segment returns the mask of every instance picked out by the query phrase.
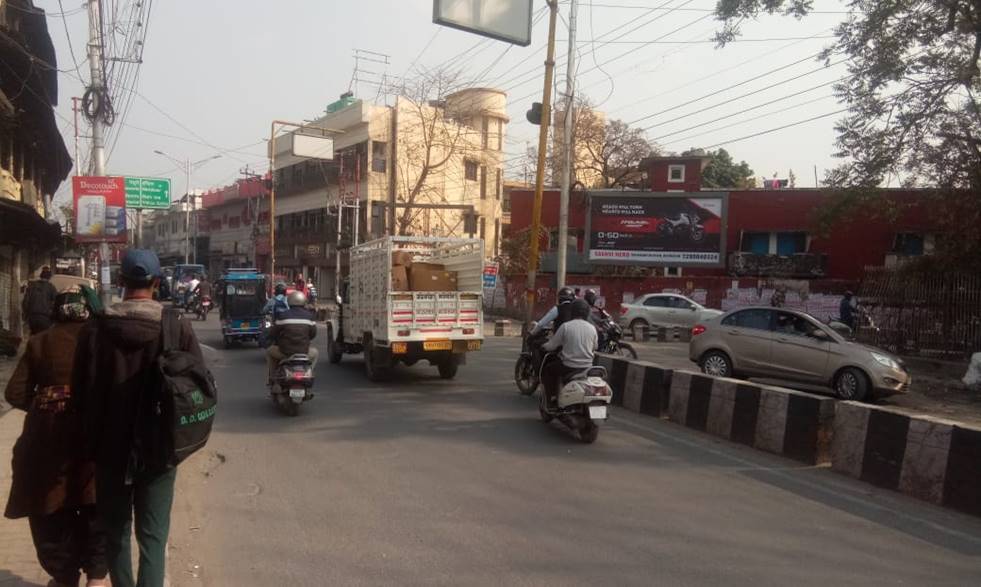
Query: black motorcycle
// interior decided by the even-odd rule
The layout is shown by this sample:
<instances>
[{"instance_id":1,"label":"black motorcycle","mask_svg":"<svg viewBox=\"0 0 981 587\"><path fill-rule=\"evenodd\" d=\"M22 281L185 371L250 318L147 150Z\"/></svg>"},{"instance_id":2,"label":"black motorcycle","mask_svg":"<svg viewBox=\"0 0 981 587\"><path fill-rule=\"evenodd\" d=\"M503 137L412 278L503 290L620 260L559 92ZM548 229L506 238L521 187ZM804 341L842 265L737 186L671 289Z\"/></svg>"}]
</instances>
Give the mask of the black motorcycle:
<instances>
[{"instance_id":1,"label":"black motorcycle","mask_svg":"<svg viewBox=\"0 0 981 587\"><path fill-rule=\"evenodd\" d=\"M638 355L635 349L628 343L622 341L623 335L623 329L609 315L604 312L604 320L596 326L600 333L600 345L599 352L634 360L638 359Z\"/></svg>"},{"instance_id":2,"label":"black motorcycle","mask_svg":"<svg viewBox=\"0 0 981 587\"><path fill-rule=\"evenodd\" d=\"M678 215L661 220L657 227L658 234L665 237L676 237L687 236L692 242L698 243L705 239L706 232L700 218L696 215L688 213L680 213Z\"/></svg>"},{"instance_id":3,"label":"black motorcycle","mask_svg":"<svg viewBox=\"0 0 981 587\"><path fill-rule=\"evenodd\" d=\"M514 368L514 378L521 395L532 395L536 390L541 382L540 375L542 364L547 354L541 346L549 339L549 332L542 332L535 335L526 335L523 342L522 349Z\"/></svg>"}]
</instances>

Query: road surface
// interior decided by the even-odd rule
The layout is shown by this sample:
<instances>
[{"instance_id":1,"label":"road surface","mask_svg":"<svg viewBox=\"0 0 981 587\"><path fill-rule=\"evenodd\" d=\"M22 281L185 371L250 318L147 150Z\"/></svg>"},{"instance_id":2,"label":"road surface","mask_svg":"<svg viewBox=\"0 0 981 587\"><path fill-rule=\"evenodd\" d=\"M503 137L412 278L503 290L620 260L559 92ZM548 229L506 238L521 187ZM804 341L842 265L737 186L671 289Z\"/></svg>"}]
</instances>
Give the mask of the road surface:
<instances>
[{"instance_id":1,"label":"road surface","mask_svg":"<svg viewBox=\"0 0 981 587\"><path fill-rule=\"evenodd\" d=\"M440 380L434 367L400 368L386 385L367 382L359 356L346 356L340 365L318 364L317 399L304 405L296 419L278 413L264 395L264 357L254 348L208 351L221 393L217 427L208 448L182 467L173 521L170 575L172 585L372 585L376 584L633 585L683 585L976 584L981 576L981 520L932 506L834 474L721 441L672 424L616 410L594 446L581 445L558 424L544 425L538 419L535 399L518 395L510 378L518 340L489 338L483 351L471 355L455 381ZM219 347L216 317L196 327L203 343Z\"/></svg>"}]
</instances>

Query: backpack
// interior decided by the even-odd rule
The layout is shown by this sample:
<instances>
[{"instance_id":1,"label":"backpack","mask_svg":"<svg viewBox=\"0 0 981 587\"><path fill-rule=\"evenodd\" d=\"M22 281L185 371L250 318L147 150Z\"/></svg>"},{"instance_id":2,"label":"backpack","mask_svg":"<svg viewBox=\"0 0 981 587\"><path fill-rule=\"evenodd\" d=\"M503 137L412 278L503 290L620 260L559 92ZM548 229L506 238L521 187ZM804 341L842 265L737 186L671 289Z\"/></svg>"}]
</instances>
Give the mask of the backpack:
<instances>
[{"instance_id":1,"label":"backpack","mask_svg":"<svg viewBox=\"0 0 981 587\"><path fill-rule=\"evenodd\" d=\"M136 431L135 447L140 466L153 470L174 468L191 455L205 446L210 436L217 405L217 390L214 378L201 359L189 352L180 350L181 315L171 309L164 309L161 323L161 349L155 363L155 383L148 387L143 408L145 426Z\"/></svg>"}]
</instances>

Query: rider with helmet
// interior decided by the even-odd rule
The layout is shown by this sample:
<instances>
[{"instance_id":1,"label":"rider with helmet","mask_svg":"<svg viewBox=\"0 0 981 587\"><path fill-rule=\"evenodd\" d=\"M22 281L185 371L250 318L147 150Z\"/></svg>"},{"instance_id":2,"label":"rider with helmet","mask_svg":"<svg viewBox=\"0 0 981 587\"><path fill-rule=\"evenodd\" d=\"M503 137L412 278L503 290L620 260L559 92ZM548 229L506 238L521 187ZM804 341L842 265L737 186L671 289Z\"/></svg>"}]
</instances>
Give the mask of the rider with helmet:
<instances>
[{"instance_id":1,"label":"rider with helmet","mask_svg":"<svg viewBox=\"0 0 981 587\"><path fill-rule=\"evenodd\" d=\"M287 287L284 282L279 282L275 285L274 296L268 300L262 310L263 315L273 314L274 321L282 313L288 311L290 307L287 301L287 297L286 293Z\"/></svg>"},{"instance_id":2,"label":"rider with helmet","mask_svg":"<svg viewBox=\"0 0 981 587\"><path fill-rule=\"evenodd\" d=\"M569 287L563 287L558 292L556 305L545 314L530 333L532 336L537 335L551 327L554 332L565 322L571 319L571 304L576 298L573 289Z\"/></svg>"},{"instance_id":3,"label":"rider with helmet","mask_svg":"<svg viewBox=\"0 0 981 587\"><path fill-rule=\"evenodd\" d=\"M595 352L598 347L598 335L595 326L589 322L590 306L586 301L578 299L569 304L571 319L558 327L553 335L543 346L544 350L552 352L558 351L558 360L549 360L543 369L543 381L548 400L552 403L557 398L563 377L588 369L593 366Z\"/></svg>"},{"instance_id":4,"label":"rider with helmet","mask_svg":"<svg viewBox=\"0 0 981 587\"><path fill-rule=\"evenodd\" d=\"M310 358L312 368L315 368L318 356L318 349L310 344L316 335L316 326L314 313L306 308L307 299L303 292L293 291L287 297L288 309L277 314L276 319L268 334L272 343L267 352L268 376L271 384L277 366L279 362L296 354L306 355Z\"/></svg>"}]
</instances>

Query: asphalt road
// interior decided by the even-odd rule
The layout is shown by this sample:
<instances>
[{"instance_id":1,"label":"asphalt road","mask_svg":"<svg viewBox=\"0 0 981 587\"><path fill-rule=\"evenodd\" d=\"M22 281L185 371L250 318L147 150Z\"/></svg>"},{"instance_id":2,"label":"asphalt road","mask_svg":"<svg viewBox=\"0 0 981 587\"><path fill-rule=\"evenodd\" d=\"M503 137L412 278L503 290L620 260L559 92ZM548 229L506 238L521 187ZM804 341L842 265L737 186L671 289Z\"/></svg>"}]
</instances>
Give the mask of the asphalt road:
<instances>
[{"instance_id":1,"label":"asphalt road","mask_svg":"<svg viewBox=\"0 0 981 587\"><path fill-rule=\"evenodd\" d=\"M340 365L318 364L317 398L304 405L296 419L279 414L264 395L264 356L254 348L207 351L222 394L215 433L207 449L182 466L173 521L170 578L173 585L371 585L375 584L636 585L856 585L860 584L969 585L981 578L981 521L839 476L708 437L678 426L617 410L594 445L582 445L558 424L544 425L538 419L535 399L518 395L510 378L518 339L489 339L452 382L439 379L433 366L400 367L389 384L368 383L359 356L346 356ZM202 343L218 346L217 321L197 326Z\"/></svg>"}]
</instances>

